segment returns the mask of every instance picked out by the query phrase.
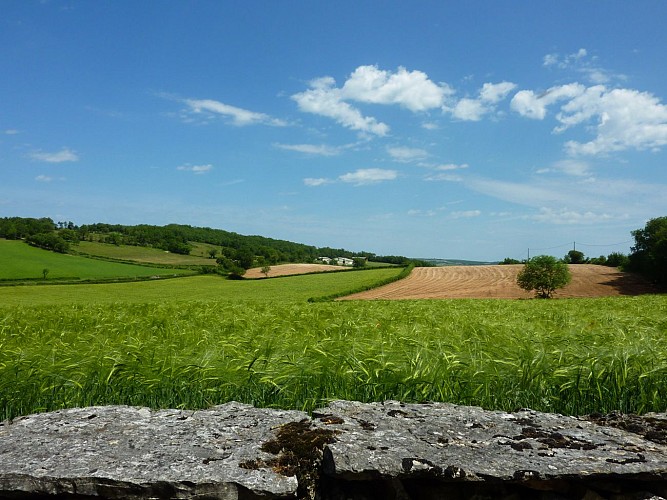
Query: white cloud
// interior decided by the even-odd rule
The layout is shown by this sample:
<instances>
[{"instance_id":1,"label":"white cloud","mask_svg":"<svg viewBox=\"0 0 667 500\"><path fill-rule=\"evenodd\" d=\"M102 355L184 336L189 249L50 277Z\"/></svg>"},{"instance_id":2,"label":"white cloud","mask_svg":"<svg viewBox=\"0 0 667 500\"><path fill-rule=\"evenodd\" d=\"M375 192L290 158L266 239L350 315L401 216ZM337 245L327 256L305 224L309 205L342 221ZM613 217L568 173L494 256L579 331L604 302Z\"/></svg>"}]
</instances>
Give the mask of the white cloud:
<instances>
[{"instance_id":1,"label":"white cloud","mask_svg":"<svg viewBox=\"0 0 667 500\"><path fill-rule=\"evenodd\" d=\"M582 212L566 208L554 209L541 207L538 214L531 215L527 218L543 223L547 223L559 225L571 225L596 224L613 220L619 218L606 213L597 213L590 211Z\"/></svg>"},{"instance_id":2,"label":"white cloud","mask_svg":"<svg viewBox=\"0 0 667 500\"><path fill-rule=\"evenodd\" d=\"M440 171L448 171L464 169L470 168L468 164L440 164L442 165L438 165L431 167L435 170Z\"/></svg>"},{"instance_id":3,"label":"white cloud","mask_svg":"<svg viewBox=\"0 0 667 500\"><path fill-rule=\"evenodd\" d=\"M188 164L182 165L177 167L177 170L182 171L187 171L192 172L199 175L209 172L213 169L213 165L209 164L201 165L193 165Z\"/></svg>"},{"instance_id":4,"label":"white cloud","mask_svg":"<svg viewBox=\"0 0 667 500\"><path fill-rule=\"evenodd\" d=\"M395 73L379 69L375 66L359 66L350 76L341 89L341 95L343 99L376 104L397 104L414 112L438 108L442 105L446 96L450 95L454 92L446 85L439 85L430 80L425 72L417 71L409 71L400 66Z\"/></svg>"},{"instance_id":5,"label":"white cloud","mask_svg":"<svg viewBox=\"0 0 667 500\"><path fill-rule=\"evenodd\" d=\"M451 213L450 216L451 217L456 219L461 218L471 218L480 216L482 212L479 210L469 210L467 211L456 211Z\"/></svg>"},{"instance_id":6,"label":"white cloud","mask_svg":"<svg viewBox=\"0 0 667 500\"><path fill-rule=\"evenodd\" d=\"M341 150L340 148L330 146L322 144L318 145L312 144L287 144L275 143L274 146L281 149L314 155L325 156L335 156L340 154Z\"/></svg>"},{"instance_id":7,"label":"white cloud","mask_svg":"<svg viewBox=\"0 0 667 500\"><path fill-rule=\"evenodd\" d=\"M551 173L562 173L566 175L579 177L590 176L590 166L587 162L570 159L555 162L551 167L544 168L537 171L538 174Z\"/></svg>"},{"instance_id":8,"label":"white cloud","mask_svg":"<svg viewBox=\"0 0 667 500\"><path fill-rule=\"evenodd\" d=\"M266 114L247 110L233 106L211 99L185 99L184 102L188 107L190 112L196 114L210 114L223 116L231 119L232 124L238 126L242 126L260 124L274 126L287 126L286 122L282 120L273 118Z\"/></svg>"},{"instance_id":9,"label":"white cloud","mask_svg":"<svg viewBox=\"0 0 667 500\"><path fill-rule=\"evenodd\" d=\"M425 177L424 180L428 181L432 181L459 182L463 181L463 177L459 175L448 173L441 173L437 174L430 175Z\"/></svg>"},{"instance_id":10,"label":"white cloud","mask_svg":"<svg viewBox=\"0 0 667 500\"><path fill-rule=\"evenodd\" d=\"M651 94L630 89L616 89L608 90L600 85L589 89L582 95L563 106L557 118L563 125L557 128L558 132L593 119L597 119L595 140L584 143L569 140L566 144L566 150L572 155L594 155L630 149L645 150L658 150L667 144L667 107Z\"/></svg>"},{"instance_id":11,"label":"white cloud","mask_svg":"<svg viewBox=\"0 0 667 500\"><path fill-rule=\"evenodd\" d=\"M310 82L310 89L291 96L301 111L315 114L333 119L344 127L379 136L387 135L390 129L388 125L368 116L365 116L349 102L388 105L398 105L414 112L418 112L440 108L453 92L446 84L437 84L430 80L426 74L420 71L410 71L400 66L396 72L381 70L376 66L367 65L356 68L340 88L336 86L335 80L329 76L318 78Z\"/></svg>"},{"instance_id":12,"label":"white cloud","mask_svg":"<svg viewBox=\"0 0 667 500\"><path fill-rule=\"evenodd\" d=\"M35 179L36 181L41 182L47 183L53 181L53 178L49 176L45 175L38 175Z\"/></svg>"},{"instance_id":13,"label":"white cloud","mask_svg":"<svg viewBox=\"0 0 667 500\"><path fill-rule=\"evenodd\" d=\"M388 147L387 150L389 154L392 158L395 161L404 163L418 161L426 158L429 156L428 152L422 149L417 148L401 147Z\"/></svg>"},{"instance_id":14,"label":"white cloud","mask_svg":"<svg viewBox=\"0 0 667 500\"><path fill-rule=\"evenodd\" d=\"M497 103L506 98L511 91L516 88L516 84L506 81L495 84L486 82L480 90L477 98L462 98L452 107L444 106L442 110L451 112L455 118L466 121L477 121L481 120L483 116L494 111Z\"/></svg>"},{"instance_id":15,"label":"white cloud","mask_svg":"<svg viewBox=\"0 0 667 500\"><path fill-rule=\"evenodd\" d=\"M335 80L329 76L312 81L310 89L292 96L301 111L331 118L343 126L351 129L383 136L389 132L389 126L376 120L372 117L364 117L359 110L353 107L341 98L340 89L334 88Z\"/></svg>"},{"instance_id":16,"label":"white cloud","mask_svg":"<svg viewBox=\"0 0 667 500\"><path fill-rule=\"evenodd\" d=\"M20 131L16 129L7 129L2 132L6 135L16 135L20 133Z\"/></svg>"},{"instance_id":17,"label":"white cloud","mask_svg":"<svg viewBox=\"0 0 667 500\"><path fill-rule=\"evenodd\" d=\"M394 180L397 178L398 174L396 170L388 170L376 168L370 168L368 169L359 169L354 172L351 172L340 176L339 179L344 182L353 184L357 186L378 183L378 182Z\"/></svg>"},{"instance_id":18,"label":"white cloud","mask_svg":"<svg viewBox=\"0 0 667 500\"><path fill-rule=\"evenodd\" d=\"M314 187L332 183L333 182L331 179L323 178L305 178L303 181L306 186Z\"/></svg>"},{"instance_id":19,"label":"white cloud","mask_svg":"<svg viewBox=\"0 0 667 500\"><path fill-rule=\"evenodd\" d=\"M564 56L554 53L545 55L543 61L543 65L547 67L554 66L564 69L579 61L587 56L587 49L581 48L575 53Z\"/></svg>"},{"instance_id":20,"label":"white cloud","mask_svg":"<svg viewBox=\"0 0 667 500\"><path fill-rule=\"evenodd\" d=\"M430 217L437 215L437 211L433 210L409 209L407 213L409 216Z\"/></svg>"},{"instance_id":21,"label":"white cloud","mask_svg":"<svg viewBox=\"0 0 667 500\"><path fill-rule=\"evenodd\" d=\"M542 120L546 117L547 107L561 100L571 99L580 95L585 91L585 87L577 83L553 87L539 95L530 90L521 90L515 94L510 103L510 108L525 117Z\"/></svg>"},{"instance_id":22,"label":"white cloud","mask_svg":"<svg viewBox=\"0 0 667 500\"><path fill-rule=\"evenodd\" d=\"M31 153L30 157L35 160L51 163L74 162L79 160L78 155L73 151L68 148L64 148L59 151L55 152L37 152Z\"/></svg>"}]
</instances>

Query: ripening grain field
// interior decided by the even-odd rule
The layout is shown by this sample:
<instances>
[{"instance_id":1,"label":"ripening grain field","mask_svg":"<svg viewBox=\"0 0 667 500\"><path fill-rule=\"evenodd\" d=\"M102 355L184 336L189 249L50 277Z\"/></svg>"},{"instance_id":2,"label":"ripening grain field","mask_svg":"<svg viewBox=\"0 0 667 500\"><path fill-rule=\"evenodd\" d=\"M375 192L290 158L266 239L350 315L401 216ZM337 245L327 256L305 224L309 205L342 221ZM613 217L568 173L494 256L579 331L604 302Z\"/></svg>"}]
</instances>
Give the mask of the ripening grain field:
<instances>
[{"instance_id":1,"label":"ripening grain field","mask_svg":"<svg viewBox=\"0 0 667 500\"><path fill-rule=\"evenodd\" d=\"M111 404L143 405L158 408L201 408L233 400L264 406L310 410L325 404L329 399L427 401L443 401L509 410L521 407L570 414L613 411L633 412L664 411L667 407L667 297L658 295L594 299L532 300L475 300L363 301L308 303L301 298L276 302L268 300L177 300L117 302L18 305L0 307L0 419L66 407ZM301 283L329 277L311 277Z\"/></svg>"}]
</instances>

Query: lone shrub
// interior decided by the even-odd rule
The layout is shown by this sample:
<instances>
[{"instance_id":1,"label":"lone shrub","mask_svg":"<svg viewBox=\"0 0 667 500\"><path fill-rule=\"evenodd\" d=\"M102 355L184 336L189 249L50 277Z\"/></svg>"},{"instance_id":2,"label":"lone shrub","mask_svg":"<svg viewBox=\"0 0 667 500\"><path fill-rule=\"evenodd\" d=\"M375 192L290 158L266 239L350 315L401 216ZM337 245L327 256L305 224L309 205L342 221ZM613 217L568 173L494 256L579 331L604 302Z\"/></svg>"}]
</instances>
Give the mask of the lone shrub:
<instances>
[{"instance_id":1,"label":"lone shrub","mask_svg":"<svg viewBox=\"0 0 667 500\"><path fill-rule=\"evenodd\" d=\"M523 269L519 273L517 277L517 283L523 290L535 290L537 297L544 298L550 298L555 290L563 287L571 281L571 275L567 265L554 257L545 255L541 255L533 258L526 262Z\"/></svg>"}]
</instances>

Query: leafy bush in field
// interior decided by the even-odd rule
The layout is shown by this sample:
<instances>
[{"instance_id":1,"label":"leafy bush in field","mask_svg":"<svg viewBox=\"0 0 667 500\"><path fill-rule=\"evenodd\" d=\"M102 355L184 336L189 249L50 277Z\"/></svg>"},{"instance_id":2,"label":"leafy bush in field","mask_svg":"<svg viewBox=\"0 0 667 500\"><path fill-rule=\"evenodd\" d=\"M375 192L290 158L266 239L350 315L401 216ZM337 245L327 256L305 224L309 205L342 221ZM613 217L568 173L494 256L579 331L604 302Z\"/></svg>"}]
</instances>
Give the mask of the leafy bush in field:
<instances>
[{"instance_id":1,"label":"leafy bush in field","mask_svg":"<svg viewBox=\"0 0 667 500\"><path fill-rule=\"evenodd\" d=\"M366 401L393 399L409 402L442 401L508 410L524 407L567 414L664 411L667 404L667 338L663 333L667 318L667 297L659 296L546 301L451 300L443 301L281 303L279 307L268 301L166 301L150 304L72 305L0 308L0 419L66 407L105 404L145 405L156 408L200 408L235 400L262 406L311 410L339 398ZM282 281L262 280L259 284Z\"/></svg>"},{"instance_id":2,"label":"leafy bush in field","mask_svg":"<svg viewBox=\"0 0 667 500\"><path fill-rule=\"evenodd\" d=\"M535 290L538 297L543 298L550 298L555 290L568 284L571 280L571 276L569 271L567 265L551 256L541 255L528 260L517 276L517 284L523 289L528 291Z\"/></svg>"}]
</instances>

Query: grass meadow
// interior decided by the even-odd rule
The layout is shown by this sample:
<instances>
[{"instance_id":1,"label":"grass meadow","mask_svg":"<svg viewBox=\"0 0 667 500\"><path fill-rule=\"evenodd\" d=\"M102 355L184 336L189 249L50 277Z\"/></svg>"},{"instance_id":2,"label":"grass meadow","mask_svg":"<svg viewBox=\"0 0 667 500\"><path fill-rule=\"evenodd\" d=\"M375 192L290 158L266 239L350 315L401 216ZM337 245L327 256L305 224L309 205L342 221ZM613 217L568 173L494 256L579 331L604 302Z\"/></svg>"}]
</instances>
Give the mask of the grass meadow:
<instances>
[{"instance_id":1,"label":"grass meadow","mask_svg":"<svg viewBox=\"0 0 667 500\"><path fill-rule=\"evenodd\" d=\"M0 280L43 280L43 269L49 269L47 280L95 280L146 277L161 275L182 275L190 272L178 269L169 269L150 267L91 259L68 254L60 254L29 246L25 242L18 240L8 240L0 239Z\"/></svg>"},{"instance_id":2,"label":"grass meadow","mask_svg":"<svg viewBox=\"0 0 667 500\"><path fill-rule=\"evenodd\" d=\"M82 241L72 247L73 251L80 254L112 259L169 266L170 265L207 265L211 266L216 265L216 260L208 258L208 250L211 248L217 248L212 245L200 244L194 244L190 255L184 255L169 252L155 248L125 245L116 245L96 242Z\"/></svg>"},{"instance_id":3,"label":"grass meadow","mask_svg":"<svg viewBox=\"0 0 667 500\"><path fill-rule=\"evenodd\" d=\"M337 398L365 401L396 399L408 402L443 401L509 410L524 407L575 415L616 410L631 412L665 411L667 407L667 297L653 295L599 299L529 300L458 300L306 302L306 297L328 294L394 270L383 270L315 275L255 281L227 281L207 276L131 284L13 287L0 290L0 419L66 407L112 404L142 405L157 408L202 408L232 400L263 406L311 410ZM29 295L19 296L20 289L29 289Z\"/></svg>"}]
</instances>

